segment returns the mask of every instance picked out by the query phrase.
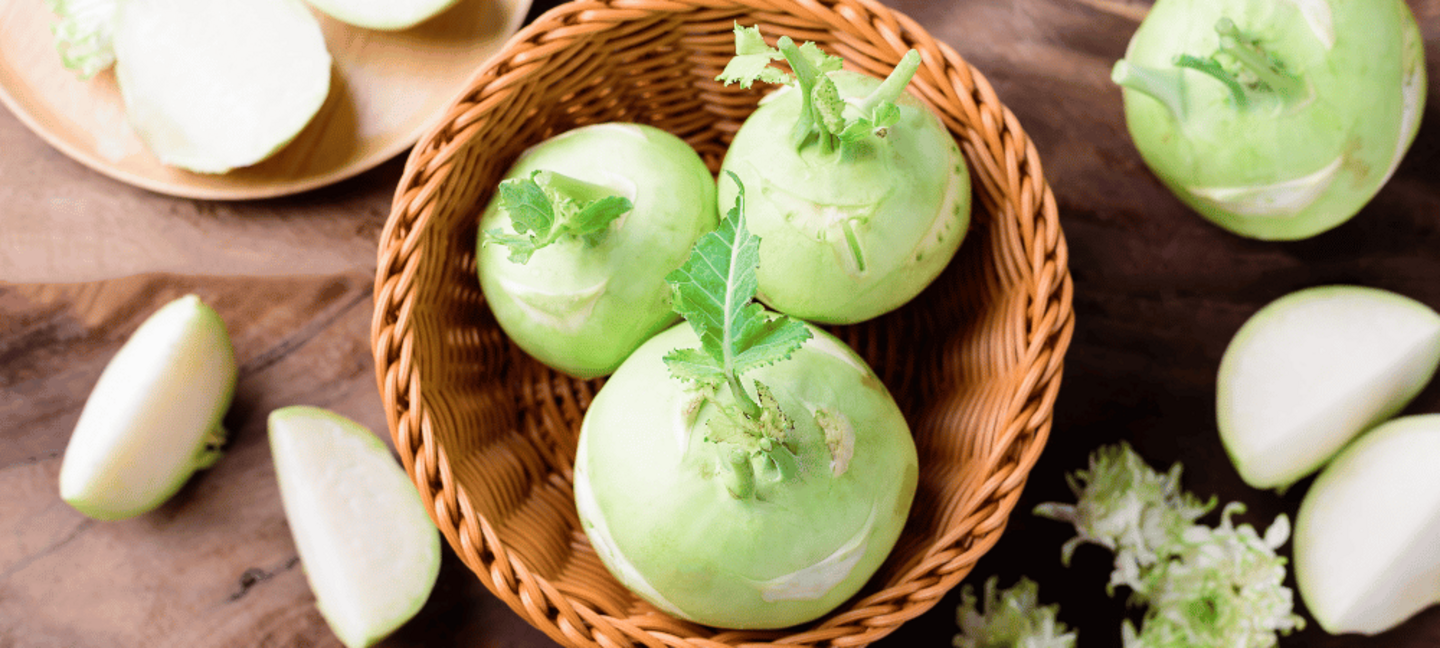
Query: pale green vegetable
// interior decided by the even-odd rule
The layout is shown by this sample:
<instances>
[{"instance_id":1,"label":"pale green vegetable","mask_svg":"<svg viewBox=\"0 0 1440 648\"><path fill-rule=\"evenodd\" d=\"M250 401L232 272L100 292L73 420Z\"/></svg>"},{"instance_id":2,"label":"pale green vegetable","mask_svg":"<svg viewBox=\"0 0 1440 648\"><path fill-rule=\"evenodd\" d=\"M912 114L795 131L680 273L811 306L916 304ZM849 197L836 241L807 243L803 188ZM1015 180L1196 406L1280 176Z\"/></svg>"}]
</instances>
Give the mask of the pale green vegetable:
<instances>
[{"instance_id":1,"label":"pale green vegetable","mask_svg":"<svg viewBox=\"0 0 1440 648\"><path fill-rule=\"evenodd\" d=\"M514 163L480 219L476 270L489 307L507 336L531 356L565 373L586 378L610 374L641 342L677 321L665 275L682 264L695 241L718 224L714 179L697 153L684 140L657 128L640 124L608 123L573 129L530 148Z\"/></svg>"},{"instance_id":2,"label":"pale green vegetable","mask_svg":"<svg viewBox=\"0 0 1440 648\"><path fill-rule=\"evenodd\" d=\"M171 497L198 470L208 467L219 459L226 434L220 421L230 404L238 371L230 339L218 314L192 294L161 307L136 330L106 366L86 402L62 459L59 481L61 499L89 517L106 520L128 518L153 510Z\"/></svg>"},{"instance_id":3,"label":"pale green vegetable","mask_svg":"<svg viewBox=\"0 0 1440 648\"><path fill-rule=\"evenodd\" d=\"M960 632L952 639L953 648L1074 648L1078 634L1058 620L1059 605L1042 606L1038 604L1038 585L1023 576L1012 588L997 590L998 578L991 576L984 584L983 599L977 597L971 585L962 586L961 601L957 609L957 622Z\"/></svg>"},{"instance_id":4,"label":"pale green vegetable","mask_svg":"<svg viewBox=\"0 0 1440 648\"><path fill-rule=\"evenodd\" d=\"M1217 376L1217 421L1221 440L1244 481L1257 488L1284 488L1314 472L1356 435L1401 410L1428 383L1440 364L1440 315L1423 303L1389 291L1367 287L1338 285L1303 289L1283 296L1257 311L1238 331L1224 353Z\"/></svg>"},{"instance_id":5,"label":"pale green vegetable","mask_svg":"<svg viewBox=\"0 0 1440 648\"><path fill-rule=\"evenodd\" d=\"M131 127L162 163L201 173L222 173L265 160L294 139L319 111L329 93L332 62L317 20L300 0L126 0L119 6L114 37L117 81Z\"/></svg>"},{"instance_id":6,"label":"pale green vegetable","mask_svg":"<svg viewBox=\"0 0 1440 648\"><path fill-rule=\"evenodd\" d=\"M459 0L305 0L313 7L336 19L351 25L369 29L388 31L403 30L417 25L437 15L456 4Z\"/></svg>"},{"instance_id":7,"label":"pale green vegetable","mask_svg":"<svg viewBox=\"0 0 1440 648\"><path fill-rule=\"evenodd\" d=\"M1297 515L1294 550L1297 585L1303 599L1320 626L1329 632L1375 634L1397 626L1421 610L1440 602L1440 491L1440 470L1436 470L1440 451L1440 415L1428 414L1397 418L1372 429L1342 451L1318 476L1307 492Z\"/></svg>"},{"instance_id":8,"label":"pale green vegetable","mask_svg":"<svg viewBox=\"0 0 1440 648\"><path fill-rule=\"evenodd\" d=\"M292 405L272 412L268 419L268 435L283 507L303 568L323 618L347 648L372 646L413 617L427 600L438 577L440 565L439 535L412 482L383 442L365 426L322 408Z\"/></svg>"},{"instance_id":9,"label":"pale green vegetable","mask_svg":"<svg viewBox=\"0 0 1440 648\"><path fill-rule=\"evenodd\" d=\"M1180 463L1163 475L1154 471L1125 443L1100 448L1091 455L1089 469L1067 476L1078 501L1074 504L1045 503L1036 508L1036 514L1073 524L1078 535L1061 550L1066 565L1077 545L1094 542L1115 553L1115 567L1109 586L1112 596L1117 585L1130 589L1130 603L1145 607L1139 630L1127 619L1121 629L1126 648L1234 647L1239 648L1266 648L1277 645L1277 636L1303 627L1303 619L1293 612L1293 592L1284 585L1286 560L1275 552L1289 537L1288 518L1281 514L1261 536L1250 524L1234 525L1230 517L1244 510L1237 502L1224 507L1219 525L1213 528L1196 522L1214 507L1215 500L1203 503L1179 488Z\"/></svg>"},{"instance_id":10,"label":"pale green vegetable","mask_svg":"<svg viewBox=\"0 0 1440 648\"><path fill-rule=\"evenodd\" d=\"M114 64L115 57L112 43L118 0L46 0L48 8L61 19L52 28L58 52L65 67L76 72L79 78L86 80Z\"/></svg>"},{"instance_id":11,"label":"pale green vegetable","mask_svg":"<svg viewBox=\"0 0 1440 648\"><path fill-rule=\"evenodd\" d=\"M1367 204L1394 172L1418 132L1427 89L1423 43L1413 15L1403 0L1159 0L1131 39L1125 59L1115 65L1113 77L1123 87L1127 125L1136 145L1149 167L1180 199L1212 222L1243 236L1279 240L1304 239L1344 223Z\"/></svg>"},{"instance_id":12,"label":"pale green vegetable","mask_svg":"<svg viewBox=\"0 0 1440 648\"><path fill-rule=\"evenodd\" d=\"M797 320L774 316L752 301L760 241L747 232L739 205L714 232L702 238L687 263L672 274L677 307L690 321L657 335L637 349L606 382L587 411L581 429L574 470L576 506L588 538L611 573L636 594L668 613L711 626L754 629L786 627L818 618L854 595L878 568L898 538L913 499L918 477L917 455L904 418L886 388L860 357L832 335Z\"/></svg>"},{"instance_id":13,"label":"pale green vegetable","mask_svg":"<svg viewBox=\"0 0 1440 648\"><path fill-rule=\"evenodd\" d=\"M748 87L755 81L787 84L766 97L736 133L723 162L722 171L733 173L751 190L749 225L763 240L757 298L777 311L819 323L855 323L901 307L930 284L954 257L970 222L971 192L967 167L954 139L936 115L904 89L921 64L918 52L910 51L885 81L841 69L841 60L808 43L798 46L786 36L772 49L755 29L736 26L736 55L719 78ZM719 203L730 204L738 191L736 184L721 180ZM784 59L796 72L793 77L769 64Z\"/></svg>"}]
</instances>

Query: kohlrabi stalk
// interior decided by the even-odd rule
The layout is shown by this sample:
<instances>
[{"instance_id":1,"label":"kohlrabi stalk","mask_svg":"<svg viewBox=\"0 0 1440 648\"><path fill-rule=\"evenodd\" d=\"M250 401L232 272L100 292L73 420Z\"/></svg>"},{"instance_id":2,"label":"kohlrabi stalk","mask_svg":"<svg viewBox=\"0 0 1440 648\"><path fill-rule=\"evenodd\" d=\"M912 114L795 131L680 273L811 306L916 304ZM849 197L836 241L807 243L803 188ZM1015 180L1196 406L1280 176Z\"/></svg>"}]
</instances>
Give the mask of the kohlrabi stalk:
<instances>
[{"instance_id":1,"label":"kohlrabi stalk","mask_svg":"<svg viewBox=\"0 0 1440 648\"><path fill-rule=\"evenodd\" d=\"M666 277L673 289L673 306L690 324L701 341L701 349L676 349L664 357L675 378L717 387L725 384L733 397L733 406L718 402L722 416L710 419L708 440L720 446L728 461L721 463L734 473L727 480L732 495L743 499L755 496L750 456L763 456L784 480L796 476L794 448L787 437L794 425L765 384L754 380L757 397L751 399L740 377L748 370L789 358L812 335L802 323L785 316L770 317L754 299L760 240L745 227L743 186L735 204L717 229L701 238L686 263Z\"/></svg>"},{"instance_id":2,"label":"kohlrabi stalk","mask_svg":"<svg viewBox=\"0 0 1440 648\"><path fill-rule=\"evenodd\" d=\"M509 246L511 262L525 264L536 251L567 236L577 238L593 248L606 236L612 222L634 206L627 198L613 194L615 190L551 171L535 171L529 177L506 180L499 185L500 208L508 214L514 235L495 228L486 232L486 242Z\"/></svg>"},{"instance_id":3,"label":"kohlrabi stalk","mask_svg":"<svg viewBox=\"0 0 1440 648\"><path fill-rule=\"evenodd\" d=\"M737 132L721 167L720 202L728 205L737 185L726 180L731 173L752 190L748 222L766 243L762 246L757 298L781 313L821 323L856 323L893 310L915 296L945 268L967 231L971 198L968 171L952 134L931 110L905 90L922 62L917 51L908 51L884 80L842 69L842 61L809 42L799 45L783 35L772 48L755 28L735 27L736 56L717 79L747 87L758 81L784 86L765 98ZM771 64L786 61L793 74Z\"/></svg>"},{"instance_id":4,"label":"kohlrabi stalk","mask_svg":"<svg viewBox=\"0 0 1440 648\"><path fill-rule=\"evenodd\" d=\"M904 417L878 377L855 352L832 335L800 320L768 312L754 301L762 241L747 228L748 193L741 186L735 206L716 230L700 238L688 259L669 275L675 309L688 319L652 337L633 352L607 380L586 411L576 448L573 489L581 526L604 564L621 583L661 610L705 625L745 629L778 629L814 620L853 596L881 565L903 528L918 477L917 457Z\"/></svg>"},{"instance_id":5,"label":"kohlrabi stalk","mask_svg":"<svg viewBox=\"0 0 1440 648\"><path fill-rule=\"evenodd\" d=\"M1185 203L1216 224L1248 238L1288 240L1307 238L1339 225L1359 211L1391 176L1417 133L1425 96L1424 52L1417 25L1404 0L1357 2L1334 0L1158 0L1134 35L1124 58L1113 67L1112 79L1124 89L1127 126L1146 164Z\"/></svg>"}]
</instances>

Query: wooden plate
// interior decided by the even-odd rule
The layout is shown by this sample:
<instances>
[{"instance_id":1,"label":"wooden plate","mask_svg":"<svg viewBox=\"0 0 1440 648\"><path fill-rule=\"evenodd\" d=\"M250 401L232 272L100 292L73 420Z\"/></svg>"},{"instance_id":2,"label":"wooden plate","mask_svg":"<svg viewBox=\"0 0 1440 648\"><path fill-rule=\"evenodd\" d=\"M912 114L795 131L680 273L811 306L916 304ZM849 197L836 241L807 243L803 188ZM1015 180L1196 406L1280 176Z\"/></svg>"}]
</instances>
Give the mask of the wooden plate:
<instances>
[{"instance_id":1,"label":"wooden plate","mask_svg":"<svg viewBox=\"0 0 1440 648\"><path fill-rule=\"evenodd\" d=\"M161 165L130 129L112 70L82 81L60 63L50 29L56 18L40 0L22 0L0 7L0 100L27 126L54 147L83 164L120 181L161 193L183 197L227 200L271 197L296 193L345 179L381 164L411 146L465 84L470 75L517 30L527 14L531 0L463 0L444 13L407 31L383 32L349 26L315 11L335 63L330 97L315 118L289 146L259 164L220 175L197 174Z\"/></svg>"}]
</instances>

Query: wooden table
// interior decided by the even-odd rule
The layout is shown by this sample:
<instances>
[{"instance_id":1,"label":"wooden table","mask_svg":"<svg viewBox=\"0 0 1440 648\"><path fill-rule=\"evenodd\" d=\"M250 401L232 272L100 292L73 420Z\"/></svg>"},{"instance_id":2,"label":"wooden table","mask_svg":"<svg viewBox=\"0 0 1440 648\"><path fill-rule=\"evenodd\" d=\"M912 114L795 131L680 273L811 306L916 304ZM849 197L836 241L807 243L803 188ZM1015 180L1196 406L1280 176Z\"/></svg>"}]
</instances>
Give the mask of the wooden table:
<instances>
[{"instance_id":1,"label":"wooden table","mask_svg":"<svg viewBox=\"0 0 1440 648\"><path fill-rule=\"evenodd\" d=\"M233 203L175 199L119 184L53 151L9 113L0 113L0 289L0 587L0 647L195 646L338 646L314 607L280 507L264 431L266 413L289 403L318 405L349 415L385 435L369 343L376 239L404 164L398 158L353 179L294 197ZM1148 3L1144 0L889 0L982 70L1034 139L1059 202L1074 276L1077 325L1050 442L999 545L979 562L968 583L997 574L1006 585L1024 573L1040 583L1041 601L1061 604L1061 620L1080 628L1082 646L1118 646L1124 601L1103 595L1110 557L1102 550L1081 549L1070 568L1060 566L1059 547L1071 534L1065 526L1028 513L1038 502L1071 500L1062 476L1083 466L1090 450L1124 438L1157 468L1182 460L1189 491L1249 505L1243 520L1263 527L1279 513L1295 514L1303 487L1283 496L1246 487L1233 472L1214 430L1214 379L1221 354L1239 325L1260 306L1290 290L1340 281L1385 288L1440 306L1440 0L1409 0L1424 31L1430 71L1429 105L1419 137L1398 173L1360 216L1330 232L1299 243L1267 243L1231 236L1182 207L1143 166L1123 126L1119 94L1107 77ZM163 302L194 291L216 307L229 324L241 366L227 456L157 511L125 522L88 521L59 500L56 485L61 456L84 399L105 363L139 322ZM447 548L439 585L418 618L387 641L386 646L549 646L553 644L489 594ZM1281 646L1440 646L1439 606L1381 637L1329 637L1314 626L1282 640ZM949 645L958 593L880 643L894 648ZM1439 383L1422 392L1406 412L1440 412Z\"/></svg>"}]
</instances>

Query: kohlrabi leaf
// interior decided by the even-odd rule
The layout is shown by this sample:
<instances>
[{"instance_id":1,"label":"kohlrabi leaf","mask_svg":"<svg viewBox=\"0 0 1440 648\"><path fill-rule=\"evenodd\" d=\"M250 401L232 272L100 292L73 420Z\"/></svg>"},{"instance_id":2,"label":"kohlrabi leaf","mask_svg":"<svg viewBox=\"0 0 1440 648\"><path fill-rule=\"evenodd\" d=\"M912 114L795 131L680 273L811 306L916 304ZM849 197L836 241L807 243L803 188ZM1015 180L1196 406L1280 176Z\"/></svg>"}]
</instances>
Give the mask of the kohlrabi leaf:
<instances>
[{"instance_id":1,"label":"kohlrabi leaf","mask_svg":"<svg viewBox=\"0 0 1440 648\"><path fill-rule=\"evenodd\" d=\"M1269 648L1276 645L1278 635L1303 627L1303 619L1293 613L1293 592L1284 585L1286 560L1275 552L1289 538L1289 519L1279 516L1262 537L1251 525L1235 525L1230 518L1244 509L1234 502L1226 507L1216 528L1195 522L1214 507L1214 498L1204 503L1179 488L1180 463L1163 475L1153 470L1125 443L1100 448L1091 456L1089 469L1068 477L1078 500L1075 505L1041 504L1035 513L1074 524L1079 536L1065 545L1061 556L1067 562L1076 545L1085 541L1103 545L1115 552L1115 566L1108 588L1123 585L1131 590L1131 603L1145 606L1139 631L1128 620L1122 629L1125 648L1186 648L1194 646L1231 646L1239 648Z\"/></svg>"},{"instance_id":2,"label":"kohlrabi leaf","mask_svg":"<svg viewBox=\"0 0 1440 648\"><path fill-rule=\"evenodd\" d=\"M81 79L87 79L112 65L115 59L112 43L118 0L47 0L47 7L61 19L52 28L57 50L65 67L76 72Z\"/></svg>"},{"instance_id":3,"label":"kohlrabi leaf","mask_svg":"<svg viewBox=\"0 0 1440 648\"><path fill-rule=\"evenodd\" d=\"M536 251L566 236L580 238L588 247L598 245L606 235L612 222L634 207L625 197L609 194L609 189L547 171L536 171L527 178L515 178L501 182L499 188L501 209L509 215L514 235L499 229L487 231L487 242L509 246L511 262L525 264Z\"/></svg>"},{"instance_id":4,"label":"kohlrabi leaf","mask_svg":"<svg viewBox=\"0 0 1440 648\"><path fill-rule=\"evenodd\" d=\"M1202 502L1179 488L1181 465L1177 463L1164 475L1154 471L1129 445L1123 443L1102 447L1091 455L1088 469L1067 476L1067 481L1078 502L1074 504L1043 503L1035 508L1036 515L1071 523L1078 534L1062 547L1062 561L1068 565L1076 548L1083 543L1098 544L1115 552L1115 569L1108 587L1123 585L1137 591L1142 588L1141 574L1159 561L1167 547L1176 542L1194 522L1212 509L1216 501Z\"/></svg>"},{"instance_id":5,"label":"kohlrabi leaf","mask_svg":"<svg viewBox=\"0 0 1440 648\"><path fill-rule=\"evenodd\" d=\"M873 136L883 136L885 128L898 122L899 112L894 103L918 67L919 55L912 50L902 60L895 70L871 96L858 99L854 104L840 94L836 85L828 74L842 69L844 60L825 52L811 41L797 46L789 37L781 37L774 48L766 44L757 27L742 27L736 24L736 54L717 79L730 83L738 83L747 88L755 81L780 84L792 84L804 97L799 119L792 132L792 140L797 148L815 140L826 151ZM794 72L793 76L769 64L785 60Z\"/></svg>"},{"instance_id":6,"label":"kohlrabi leaf","mask_svg":"<svg viewBox=\"0 0 1440 648\"><path fill-rule=\"evenodd\" d=\"M697 380L712 376L734 381L742 372L787 358L811 336L802 322L786 317L770 317L754 299L757 288L756 272L759 262L759 237L753 235L745 226L743 186L735 205L721 222L719 227L699 240L685 264L668 275L666 279L671 285L674 309L690 323L701 340L703 356L691 350L678 350L666 356L666 363L677 377Z\"/></svg>"},{"instance_id":7,"label":"kohlrabi leaf","mask_svg":"<svg viewBox=\"0 0 1440 648\"><path fill-rule=\"evenodd\" d=\"M997 577L991 576L984 584L983 598L977 597L972 586L967 584L962 589L956 620L960 631L952 640L953 648L1074 648L1078 634L1057 620L1059 605L1038 605L1038 585L1027 578L1022 578L1008 590L997 590Z\"/></svg>"}]
</instances>

